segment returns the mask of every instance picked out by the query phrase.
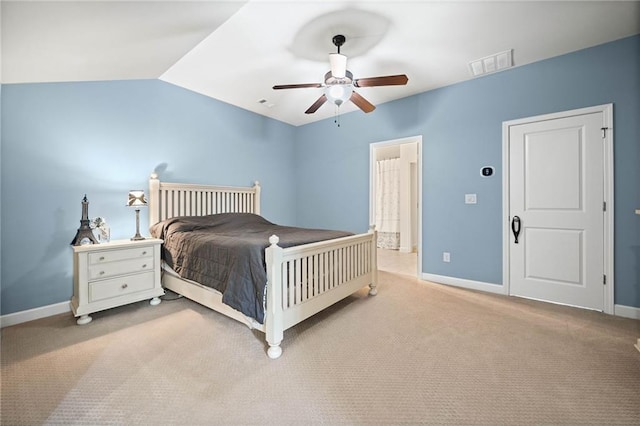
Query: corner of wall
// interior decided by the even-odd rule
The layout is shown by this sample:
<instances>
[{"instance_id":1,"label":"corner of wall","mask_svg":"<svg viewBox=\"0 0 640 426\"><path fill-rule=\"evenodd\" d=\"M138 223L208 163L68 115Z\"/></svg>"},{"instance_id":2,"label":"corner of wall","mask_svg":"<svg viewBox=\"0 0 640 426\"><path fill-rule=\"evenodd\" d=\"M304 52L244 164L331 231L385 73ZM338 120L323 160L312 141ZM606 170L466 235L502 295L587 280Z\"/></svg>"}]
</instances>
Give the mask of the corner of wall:
<instances>
[{"instance_id":1,"label":"corner of wall","mask_svg":"<svg viewBox=\"0 0 640 426\"><path fill-rule=\"evenodd\" d=\"M2 49L1 30L0 32L0 242L2 241L2 229L2 219L2 189L1 191L2 183L2 117L2 53ZM0 307L1 305L2 283L2 244L0 243ZM2 21L2 5L0 2L0 26Z\"/></svg>"},{"instance_id":2,"label":"corner of wall","mask_svg":"<svg viewBox=\"0 0 640 426\"><path fill-rule=\"evenodd\" d=\"M2 237L2 179L2 116L2 93L1 58L0 61L0 305L1 307L2 281L2 243L1 245ZM1 50L0 52L0 59L1 57ZM1 40L0 45L1 47Z\"/></svg>"}]
</instances>

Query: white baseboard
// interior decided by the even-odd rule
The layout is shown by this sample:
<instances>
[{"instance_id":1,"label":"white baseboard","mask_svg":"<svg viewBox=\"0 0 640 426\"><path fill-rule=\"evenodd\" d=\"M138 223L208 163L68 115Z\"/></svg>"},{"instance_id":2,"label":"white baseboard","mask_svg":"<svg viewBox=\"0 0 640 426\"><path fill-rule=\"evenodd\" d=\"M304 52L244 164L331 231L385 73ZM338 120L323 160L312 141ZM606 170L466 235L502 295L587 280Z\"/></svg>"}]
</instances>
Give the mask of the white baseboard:
<instances>
[{"instance_id":1,"label":"white baseboard","mask_svg":"<svg viewBox=\"0 0 640 426\"><path fill-rule=\"evenodd\" d=\"M458 278L427 273L422 273L421 277L423 280L465 288L499 294L504 294L504 286L500 285Z\"/></svg>"},{"instance_id":2,"label":"white baseboard","mask_svg":"<svg viewBox=\"0 0 640 426\"><path fill-rule=\"evenodd\" d=\"M499 294L504 294L504 286L494 284L439 275L427 273L422 273L421 277L423 280L464 288L489 292ZM640 308L629 306L616 304L614 307L614 315L617 316L634 319L640 319Z\"/></svg>"},{"instance_id":3,"label":"white baseboard","mask_svg":"<svg viewBox=\"0 0 640 426\"><path fill-rule=\"evenodd\" d=\"M68 301L54 304L9 314L0 316L0 328L2 328L30 321L71 311L70 302Z\"/></svg>"},{"instance_id":4,"label":"white baseboard","mask_svg":"<svg viewBox=\"0 0 640 426\"><path fill-rule=\"evenodd\" d=\"M614 307L614 315L617 316L634 319L640 319L640 308L616 304Z\"/></svg>"}]
</instances>

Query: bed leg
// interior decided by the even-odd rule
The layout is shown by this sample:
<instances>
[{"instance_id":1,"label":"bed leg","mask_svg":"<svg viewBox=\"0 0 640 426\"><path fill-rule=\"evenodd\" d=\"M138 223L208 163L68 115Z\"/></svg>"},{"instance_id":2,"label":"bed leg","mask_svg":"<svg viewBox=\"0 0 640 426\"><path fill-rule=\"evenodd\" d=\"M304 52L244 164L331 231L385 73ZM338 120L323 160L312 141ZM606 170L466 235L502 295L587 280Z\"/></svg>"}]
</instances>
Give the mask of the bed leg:
<instances>
[{"instance_id":1,"label":"bed leg","mask_svg":"<svg viewBox=\"0 0 640 426\"><path fill-rule=\"evenodd\" d=\"M272 359L280 358L282 351L280 344L282 342L284 330L283 321L282 294L282 275L283 249L277 245L279 239L275 234L269 238L270 246L265 250L267 278L267 311L265 314L265 328L266 340L270 347L267 352L268 356Z\"/></svg>"},{"instance_id":2,"label":"bed leg","mask_svg":"<svg viewBox=\"0 0 640 426\"><path fill-rule=\"evenodd\" d=\"M377 295L378 292L376 284L373 284L373 283L369 285L370 288L368 293L370 296L374 296Z\"/></svg>"},{"instance_id":3,"label":"bed leg","mask_svg":"<svg viewBox=\"0 0 640 426\"><path fill-rule=\"evenodd\" d=\"M371 296L376 296L378 291L377 288L377 232L373 223L369 229L369 233L372 237L371 242L371 265L372 281L369 285L369 290L368 294Z\"/></svg>"},{"instance_id":4,"label":"bed leg","mask_svg":"<svg viewBox=\"0 0 640 426\"><path fill-rule=\"evenodd\" d=\"M275 345L269 344L270 346L268 350L267 351L268 356L272 359L276 359L280 357L282 353L282 348L277 344Z\"/></svg>"}]
</instances>

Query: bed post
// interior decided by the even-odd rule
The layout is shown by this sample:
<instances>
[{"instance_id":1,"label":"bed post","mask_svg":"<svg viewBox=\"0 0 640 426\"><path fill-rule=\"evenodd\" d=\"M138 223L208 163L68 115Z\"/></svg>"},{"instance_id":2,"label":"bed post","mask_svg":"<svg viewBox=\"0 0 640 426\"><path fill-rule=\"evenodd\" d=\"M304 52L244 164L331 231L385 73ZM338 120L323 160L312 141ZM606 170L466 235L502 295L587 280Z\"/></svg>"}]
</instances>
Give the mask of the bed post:
<instances>
[{"instance_id":1,"label":"bed post","mask_svg":"<svg viewBox=\"0 0 640 426\"><path fill-rule=\"evenodd\" d=\"M261 187L259 181L255 181L254 184L253 188L255 192L254 203L254 209L253 213L260 215L261 205L260 207L261 191Z\"/></svg>"},{"instance_id":2,"label":"bed post","mask_svg":"<svg viewBox=\"0 0 640 426\"><path fill-rule=\"evenodd\" d=\"M160 195L159 191L160 183L157 173L153 172L150 176L149 181L149 226L154 224L160 222L160 201L159 199Z\"/></svg>"},{"instance_id":3,"label":"bed post","mask_svg":"<svg viewBox=\"0 0 640 426\"><path fill-rule=\"evenodd\" d=\"M373 296L377 295L377 242L377 232L375 229L375 224L371 224L368 233L372 235L371 263L372 267L372 281L369 285L369 295Z\"/></svg>"},{"instance_id":4,"label":"bed post","mask_svg":"<svg viewBox=\"0 0 640 426\"><path fill-rule=\"evenodd\" d=\"M282 278L281 267L283 255L283 249L277 245L280 238L273 234L269 239L271 245L265 250L266 258L267 282L267 297L264 324L265 322L265 327L266 339L269 346L267 353L271 359L275 359L281 356L282 352L280 345L283 338L284 327L283 322L282 291Z\"/></svg>"}]
</instances>

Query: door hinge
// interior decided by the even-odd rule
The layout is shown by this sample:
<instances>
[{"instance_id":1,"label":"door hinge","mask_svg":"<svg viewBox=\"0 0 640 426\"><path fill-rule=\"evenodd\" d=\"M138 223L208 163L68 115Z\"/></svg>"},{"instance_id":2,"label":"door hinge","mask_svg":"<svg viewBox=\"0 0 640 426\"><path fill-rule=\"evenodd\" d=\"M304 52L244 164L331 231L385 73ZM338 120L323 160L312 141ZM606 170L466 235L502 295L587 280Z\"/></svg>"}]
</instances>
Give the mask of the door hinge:
<instances>
[{"instance_id":1,"label":"door hinge","mask_svg":"<svg viewBox=\"0 0 640 426\"><path fill-rule=\"evenodd\" d=\"M603 275L603 285L606 285L606 275Z\"/></svg>"},{"instance_id":2,"label":"door hinge","mask_svg":"<svg viewBox=\"0 0 640 426\"><path fill-rule=\"evenodd\" d=\"M606 133L609 128L607 127L602 127L601 129L602 133L602 137L603 139L606 138Z\"/></svg>"},{"instance_id":3,"label":"door hinge","mask_svg":"<svg viewBox=\"0 0 640 426\"><path fill-rule=\"evenodd\" d=\"M607 212L605 211L607 211L606 206L606 202L607 201L603 202L603 211Z\"/></svg>"}]
</instances>

